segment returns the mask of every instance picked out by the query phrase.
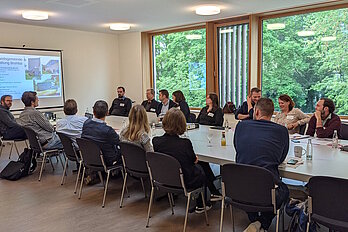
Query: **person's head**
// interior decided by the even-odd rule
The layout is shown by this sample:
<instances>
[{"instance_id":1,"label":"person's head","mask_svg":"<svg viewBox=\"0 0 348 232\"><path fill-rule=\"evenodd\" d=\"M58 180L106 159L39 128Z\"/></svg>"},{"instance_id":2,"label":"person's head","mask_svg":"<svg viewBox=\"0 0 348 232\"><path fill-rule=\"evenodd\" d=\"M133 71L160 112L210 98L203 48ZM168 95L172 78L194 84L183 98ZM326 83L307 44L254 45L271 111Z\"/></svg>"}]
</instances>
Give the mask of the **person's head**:
<instances>
[{"instance_id":1,"label":"person's head","mask_svg":"<svg viewBox=\"0 0 348 232\"><path fill-rule=\"evenodd\" d=\"M234 114L236 110L236 108L234 104L232 103L234 102L226 102L225 106L223 108L223 113L226 114Z\"/></svg>"},{"instance_id":2,"label":"person's head","mask_svg":"<svg viewBox=\"0 0 348 232\"><path fill-rule=\"evenodd\" d=\"M286 94L283 94L279 96L278 100L279 106L282 112L283 112L286 111L284 112L290 111L294 108L295 104L293 100L292 101L291 97Z\"/></svg>"},{"instance_id":3,"label":"person's head","mask_svg":"<svg viewBox=\"0 0 348 232\"><path fill-rule=\"evenodd\" d=\"M148 119L145 108L141 105L134 105L131 109L129 115L129 123L127 128L125 132L125 137L132 141L140 140L141 134L144 132L149 133L150 129Z\"/></svg>"},{"instance_id":4,"label":"person's head","mask_svg":"<svg viewBox=\"0 0 348 232\"><path fill-rule=\"evenodd\" d=\"M174 91L172 95L172 98L174 102L179 103L182 101L185 101L185 98L183 93L181 92L183 91L178 90L176 91Z\"/></svg>"},{"instance_id":5,"label":"person's head","mask_svg":"<svg viewBox=\"0 0 348 232\"><path fill-rule=\"evenodd\" d=\"M250 95L252 102L257 103L258 101L261 97L261 90L259 88L255 87L250 90Z\"/></svg>"},{"instance_id":6,"label":"person's head","mask_svg":"<svg viewBox=\"0 0 348 232\"><path fill-rule=\"evenodd\" d=\"M121 86L117 88L117 93L119 98L122 98L125 94L125 88Z\"/></svg>"},{"instance_id":7,"label":"person's head","mask_svg":"<svg viewBox=\"0 0 348 232\"><path fill-rule=\"evenodd\" d=\"M1 98L1 105L7 109L10 109L12 105L12 96L10 95L3 95Z\"/></svg>"},{"instance_id":8,"label":"person's head","mask_svg":"<svg viewBox=\"0 0 348 232\"><path fill-rule=\"evenodd\" d=\"M260 119L267 120L271 120L274 110L274 104L272 100L268 98L260 98L254 107L254 114L253 116L254 120L262 120Z\"/></svg>"},{"instance_id":9,"label":"person's head","mask_svg":"<svg viewBox=\"0 0 348 232\"><path fill-rule=\"evenodd\" d=\"M108 105L106 101L102 100L97 100L99 101L96 101L93 107L93 113L96 118L101 119L105 119L106 115L107 117L108 111Z\"/></svg>"},{"instance_id":10,"label":"person's head","mask_svg":"<svg viewBox=\"0 0 348 232\"><path fill-rule=\"evenodd\" d=\"M33 91L26 91L22 94L22 98L21 99L25 106L28 107L37 107L38 105L38 100L39 102L37 95L37 93Z\"/></svg>"},{"instance_id":11,"label":"person's head","mask_svg":"<svg viewBox=\"0 0 348 232\"><path fill-rule=\"evenodd\" d=\"M333 101L331 99L327 98L322 98L317 102L316 107L316 111L320 111L321 113L321 118L325 119L329 114L334 112L335 110L335 105Z\"/></svg>"},{"instance_id":12,"label":"person's head","mask_svg":"<svg viewBox=\"0 0 348 232\"><path fill-rule=\"evenodd\" d=\"M212 106L213 109L217 109L219 106L218 97L216 93L209 93L206 98L206 105L208 106Z\"/></svg>"},{"instance_id":13,"label":"person's head","mask_svg":"<svg viewBox=\"0 0 348 232\"><path fill-rule=\"evenodd\" d=\"M147 89L146 92L146 96L147 100L151 101L152 100L154 99L155 93L154 89Z\"/></svg>"},{"instance_id":14,"label":"person's head","mask_svg":"<svg viewBox=\"0 0 348 232\"><path fill-rule=\"evenodd\" d=\"M163 89L159 91L159 100L162 102L166 102L169 98L169 92L167 90Z\"/></svg>"},{"instance_id":15,"label":"person's head","mask_svg":"<svg viewBox=\"0 0 348 232\"><path fill-rule=\"evenodd\" d=\"M165 115L162 122L162 126L164 130L167 134L174 135L182 135L186 130L186 120L184 115L181 110L180 110L176 108L171 108Z\"/></svg>"},{"instance_id":16,"label":"person's head","mask_svg":"<svg viewBox=\"0 0 348 232\"><path fill-rule=\"evenodd\" d=\"M64 111L65 115L74 115L76 114L78 110L77 109L77 105L76 101L72 99L68 99L64 104Z\"/></svg>"}]
</instances>

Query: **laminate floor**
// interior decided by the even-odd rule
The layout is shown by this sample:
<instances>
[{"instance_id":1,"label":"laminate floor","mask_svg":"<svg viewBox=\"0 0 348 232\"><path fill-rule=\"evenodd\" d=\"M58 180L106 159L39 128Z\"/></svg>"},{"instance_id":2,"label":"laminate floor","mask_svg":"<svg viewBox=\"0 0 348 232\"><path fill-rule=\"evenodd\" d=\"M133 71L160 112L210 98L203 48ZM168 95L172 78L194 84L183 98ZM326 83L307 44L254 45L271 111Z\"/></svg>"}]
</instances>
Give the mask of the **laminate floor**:
<instances>
[{"instance_id":1,"label":"laminate floor","mask_svg":"<svg viewBox=\"0 0 348 232\"><path fill-rule=\"evenodd\" d=\"M73 193L76 175L70 171L76 167L70 162L66 183L61 187L60 183L62 171L61 165L54 160L55 172L50 165L46 165L41 182L38 181L38 169L31 175L14 182L0 179L0 231L13 232L21 231L34 232L48 231L52 232L87 231L182 231L184 219L185 198L180 196L175 202L175 215L172 215L167 198L154 202L149 228L145 228L148 204L149 199L144 197L140 182L135 180L130 181L128 187L131 198L125 198L123 209L119 207L122 184L122 178L111 179L107 195L105 208L101 207L103 192L102 184L91 186L85 186L80 200ZM187 230L201 232L219 230L220 208L220 203L216 203L208 213L210 226L205 226L204 214L198 215L194 213L189 214ZM247 227L249 223L247 216L244 212L235 209L235 219L236 231L241 231ZM0 159L0 171L8 164L9 146L6 146ZM225 210L224 231L232 231L232 224L230 218L229 210ZM18 159L16 154L11 157L12 161ZM274 231L273 225L270 231Z\"/></svg>"}]
</instances>

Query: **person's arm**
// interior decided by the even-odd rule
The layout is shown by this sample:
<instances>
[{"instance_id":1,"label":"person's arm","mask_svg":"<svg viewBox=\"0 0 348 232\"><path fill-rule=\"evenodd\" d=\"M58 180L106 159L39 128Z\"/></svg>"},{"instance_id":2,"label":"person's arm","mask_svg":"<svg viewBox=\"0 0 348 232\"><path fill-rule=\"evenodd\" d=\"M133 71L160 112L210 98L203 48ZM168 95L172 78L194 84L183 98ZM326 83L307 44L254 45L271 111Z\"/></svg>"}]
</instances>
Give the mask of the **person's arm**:
<instances>
[{"instance_id":1,"label":"person's arm","mask_svg":"<svg viewBox=\"0 0 348 232\"><path fill-rule=\"evenodd\" d=\"M297 122L298 126L303 125L309 122L310 118L307 114L303 113L300 109L297 109L296 114L297 114L297 118L299 119Z\"/></svg>"},{"instance_id":2,"label":"person's arm","mask_svg":"<svg viewBox=\"0 0 348 232\"><path fill-rule=\"evenodd\" d=\"M158 117L161 111L161 107L162 109L161 104L162 103L159 103L156 109L156 113L157 117Z\"/></svg>"},{"instance_id":3,"label":"person's arm","mask_svg":"<svg viewBox=\"0 0 348 232\"><path fill-rule=\"evenodd\" d=\"M115 131L115 130L110 127L109 129L108 136L110 143L114 145L119 145L120 141L119 136Z\"/></svg>"},{"instance_id":4,"label":"person's arm","mask_svg":"<svg viewBox=\"0 0 348 232\"><path fill-rule=\"evenodd\" d=\"M109 110L109 115L111 115L112 111L113 111L114 103L116 99L114 99Z\"/></svg>"},{"instance_id":5,"label":"person's arm","mask_svg":"<svg viewBox=\"0 0 348 232\"><path fill-rule=\"evenodd\" d=\"M237 148L238 144L239 129L241 125L241 122L238 122L236 126L234 135L233 142L236 153L235 162L237 163L239 162L238 147Z\"/></svg>"},{"instance_id":6,"label":"person's arm","mask_svg":"<svg viewBox=\"0 0 348 232\"><path fill-rule=\"evenodd\" d=\"M189 155L189 158L190 162L195 163L197 163L198 160L196 155L193 149L193 146L190 140L189 139L185 139L187 144L185 150L186 150L188 155Z\"/></svg>"},{"instance_id":7,"label":"person's arm","mask_svg":"<svg viewBox=\"0 0 348 232\"><path fill-rule=\"evenodd\" d=\"M327 124L329 124L328 126L324 128L323 126L321 127L317 127L317 131L316 131L318 138L330 138L333 136L334 132L334 130L337 130L338 134L340 132L341 122L339 117L335 117L331 119Z\"/></svg>"},{"instance_id":8,"label":"person's arm","mask_svg":"<svg viewBox=\"0 0 348 232\"><path fill-rule=\"evenodd\" d=\"M310 120L308 126L307 133L306 131L306 135L314 136L315 132L316 124L316 119L314 115L310 118Z\"/></svg>"},{"instance_id":9,"label":"person's arm","mask_svg":"<svg viewBox=\"0 0 348 232\"><path fill-rule=\"evenodd\" d=\"M287 156L289 149L289 135L288 130L284 127L282 127L283 132L282 130L283 136L282 134L282 139L284 142L284 146L283 150L279 164L283 163Z\"/></svg>"},{"instance_id":10,"label":"person's arm","mask_svg":"<svg viewBox=\"0 0 348 232\"><path fill-rule=\"evenodd\" d=\"M222 126L223 124L223 119L224 121L223 117L223 113L221 108L218 108L215 113L215 120L214 124L217 126Z\"/></svg>"},{"instance_id":11,"label":"person's arm","mask_svg":"<svg viewBox=\"0 0 348 232\"><path fill-rule=\"evenodd\" d=\"M201 116L204 108L202 108L196 120L197 123L200 123Z\"/></svg>"},{"instance_id":12,"label":"person's arm","mask_svg":"<svg viewBox=\"0 0 348 232\"><path fill-rule=\"evenodd\" d=\"M14 127L18 125L15 120L12 120L7 114L7 113L0 111L0 121L8 127L10 127L8 128Z\"/></svg>"},{"instance_id":13,"label":"person's arm","mask_svg":"<svg viewBox=\"0 0 348 232\"><path fill-rule=\"evenodd\" d=\"M126 116L128 116L130 111L132 107L132 103L131 99L128 98L126 106Z\"/></svg>"},{"instance_id":14,"label":"person's arm","mask_svg":"<svg viewBox=\"0 0 348 232\"><path fill-rule=\"evenodd\" d=\"M184 114L187 122L188 122L190 114L190 112L188 104L184 101L180 104L180 108L181 110Z\"/></svg>"},{"instance_id":15,"label":"person's arm","mask_svg":"<svg viewBox=\"0 0 348 232\"><path fill-rule=\"evenodd\" d=\"M34 115L36 123L43 129L49 132L54 132L54 128L50 123L44 116L41 112L37 111Z\"/></svg>"},{"instance_id":16,"label":"person's arm","mask_svg":"<svg viewBox=\"0 0 348 232\"><path fill-rule=\"evenodd\" d=\"M140 139L141 139L141 143L143 146L146 152L152 152L154 151L153 146L152 146L150 137L147 135L149 134L143 133Z\"/></svg>"},{"instance_id":17,"label":"person's arm","mask_svg":"<svg viewBox=\"0 0 348 232\"><path fill-rule=\"evenodd\" d=\"M246 102L244 102L236 112L236 115L235 116L237 120L241 120L248 119L250 117L249 114L248 110L248 106Z\"/></svg>"}]
</instances>

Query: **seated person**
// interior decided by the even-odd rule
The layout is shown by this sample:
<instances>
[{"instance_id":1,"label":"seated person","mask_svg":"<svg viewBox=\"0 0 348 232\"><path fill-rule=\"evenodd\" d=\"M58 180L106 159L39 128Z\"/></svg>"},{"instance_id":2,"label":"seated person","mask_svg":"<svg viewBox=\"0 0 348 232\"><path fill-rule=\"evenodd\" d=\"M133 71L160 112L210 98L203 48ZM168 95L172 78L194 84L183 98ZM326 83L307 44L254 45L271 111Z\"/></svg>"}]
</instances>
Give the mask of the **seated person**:
<instances>
[{"instance_id":1,"label":"seated person","mask_svg":"<svg viewBox=\"0 0 348 232\"><path fill-rule=\"evenodd\" d=\"M251 89L250 93L251 94L247 96L247 101L243 102L243 103L238 109L235 114L235 118L238 120L242 120L253 119L253 108L254 106L261 97L261 91L259 88L255 87Z\"/></svg>"},{"instance_id":2,"label":"seated person","mask_svg":"<svg viewBox=\"0 0 348 232\"><path fill-rule=\"evenodd\" d=\"M206 107L202 108L197 118L197 123L204 125L218 126L222 126L223 124L223 114L222 110L219 106L218 97L215 93L211 93L207 95L206 100Z\"/></svg>"},{"instance_id":3,"label":"seated person","mask_svg":"<svg viewBox=\"0 0 348 232\"><path fill-rule=\"evenodd\" d=\"M38 104L39 100L36 92L31 91L27 91L22 94L21 99L25 106L24 110L21 113L17 122L22 126L30 128L35 131L38 135L41 145L44 150L59 149L63 148L62 144L58 136L54 131L54 128L42 113L35 108Z\"/></svg>"},{"instance_id":4,"label":"seated person","mask_svg":"<svg viewBox=\"0 0 348 232\"><path fill-rule=\"evenodd\" d=\"M169 92L166 90L164 89L159 91L159 100L161 101L158 106L156 111L157 117L163 118L167 111L173 107L177 107L177 104L171 100L169 98Z\"/></svg>"},{"instance_id":5,"label":"seated person","mask_svg":"<svg viewBox=\"0 0 348 232\"><path fill-rule=\"evenodd\" d=\"M190 140L186 138L180 138L179 135L182 135L186 130L186 122L185 118L183 114L179 109L173 108L168 111L164 118L162 123L165 134L162 136L153 138L153 144L155 152L160 152L172 156L180 162L184 176L185 184L187 188L192 188L192 189L200 187L203 185L210 187L209 186L213 185L209 176L206 176L212 173L208 163L198 161L198 158L195 154L192 144ZM195 212L198 213L203 213L204 211L202 200L200 197L197 201L197 204ZM207 210L211 208L210 203L207 203ZM218 196L213 200L217 200ZM206 196L206 192L204 195Z\"/></svg>"},{"instance_id":6,"label":"seated person","mask_svg":"<svg viewBox=\"0 0 348 232\"><path fill-rule=\"evenodd\" d=\"M5 140L23 140L27 138L27 137L23 129L16 121L14 117L10 111L10 109L12 105L12 96L10 95L4 95L1 97L0 114L0 135L2 135Z\"/></svg>"},{"instance_id":7,"label":"seated person","mask_svg":"<svg viewBox=\"0 0 348 232\"><path fill-rule=\"evenodd\" d=\"M271 122L272 115L274 111L274 105L271 99L265 98L261 98L254 107L254 120L247 120L239 122L236 127L234 137L234 145L236 152L236 163L253 165L265 168L272 172L276 180L280 180L277 184L276 195L277 208L279 208L283 202L287 201L289 195L289 191L286 185L281 182L278 167L285 159L287 155L289 147L289 135L287 130L284 126ZM251 222L260 221L262 229L268 230L274 216L273 212L251 213L247 213Z\"/></svg>"},{"instance_id":8,"label":"seated person","mask_svg":"<svg viewBox=\"0 0 348 232\"><path fill-rule=\"evenodd\" d=\"M172 97L173 101L178 105L180 110L183 112L186 119L186 122L191 122L190 117L190 110L188 105L182 92L183 91L178 90L173 92Z\"/></svg>"},{"instance_id":9,"label":"seated person","mask_svg":"<svg viewBox=\"0 0 348 232\"><path fill-rule=\"evenodd\" d=\"M223 108L223 113L226 114L235 114L236 110L236 107L234 103L232 102L226 102L226 103Z\"/></svg>"},{"instance_id":10,"label":"seated person","mask_svg":"<svg viewBox=\"0 0 348 232\"><path fill-rule=\"evenodd\" d=\"M83 124L87 119L87 117L81 116L76 115L78 110L76 101L72 99L68 99L64 104L64 112L66 116L65 118L58 120L57 124L56 125L56 131L65 134L73 141L75 148L79 148L76 142L76 138L80 138L82 133Z\"/></svg>"},{"instance_id":11,"label":"seated person","mask_svg":"<svg viewBox=\"0 0 348 232\"><path fill-rule=\"evenodd\" d=\"M316 110L314 114L310 119L308 127L306 134L311 136L315 136L315 133L318 138L332 138L334 133L334 130L337 130L338 135L338 137L340 133L341 123L340 117L334 113L335 109L335 105L333 101L330 99L326 98L322 98L317 102L316 106L315 110Z\"/></svg>"},{"instance_id":12,"label":"seated person","mask_svg":"<svg viewBox=\"0 0 348 232\"><path fill-rule=\"evenodd\" d=\"M106 166L110 166L117 163L121 162L121 158L119 146L119 137L113 128L107 125L105 121L105 118L108 112L108 106L106 102L102 100L100 100L94 103L93 110L94 118L86 120L83 126L82 133L81 137L86 139L93 140L101 149Z\"/></svg>"},{"instance_id":13,"label":"seated person","mask_svg":"<svg viewBox=\"0 0 348 232\"><path fill-rule=\"evenodd\" d=\"M147 89L146 94L146 96L147 100L144 100L141 105L144 107L147 112L151 112L156 113L157 108L159 104L159 102L154 99L155 95L155 93L154 89Z\"/></svg>"},{"instance_id":14,"label":"seated person","mask_svg":"<svg viewBox=\"0 0 348 232\"><path fill-rule=\"evenodd\" d=\"M303 113L300 109L296 108L294 108L295 104L291 98L291 97L285 94L279 96L278 100L279 106L281 111L276 114L274 121L276 123L285 126L288 130L290 134L299 133L301 124L302 125L304 125L309 122L310 118L309 116Z\"/></svg>"},{"instance_id":15,"label":"seated person","mask_svg":"<svg viewBox=\"0 0 348 232\"><path fill-rule=\"evenodd\" d=\"M123 129L120 134L120 140L128 142L133 143L140 146L146 150L144 151L153 151L153 147L151 143L151 140L148 134L150 131L149 123L145 109L142 105L136 105L132 107L132 108L129 115L129 123L126 128Z\"/></svg>"},{"instance_id":16,"label":"seated person","mask_svg":"<svg viewBox=\"0 0 348 232\"><path fill-rule=\"evenodd\" d=\"M131 99L130 99L125 96L125 88L123 87L119 87L117 88L118 98L115 98L109 110L109 114L111 115L128 117L128 115L132 106L132 102Z\"/></svg>"}]
</instances>

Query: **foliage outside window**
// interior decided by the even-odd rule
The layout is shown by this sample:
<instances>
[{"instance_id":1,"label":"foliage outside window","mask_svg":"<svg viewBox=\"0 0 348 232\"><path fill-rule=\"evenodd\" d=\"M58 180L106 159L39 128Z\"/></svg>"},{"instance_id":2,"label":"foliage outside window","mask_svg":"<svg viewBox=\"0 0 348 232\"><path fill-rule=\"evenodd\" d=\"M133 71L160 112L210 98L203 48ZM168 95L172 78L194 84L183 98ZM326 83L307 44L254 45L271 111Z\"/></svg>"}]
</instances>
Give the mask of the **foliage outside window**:
<instances>
[{"instance_id":1,"label":"foliage outside window","mask_svg":"<svg viewBox=\"0 0 348 232\"><path fill-rule=\"evenodd\" d=\"M297 107L308 113L315 111L315 104L320 97L327 97L332 98L336 105L336 113L343 115L348 115L348 8L334 10L324 11L270 19L263 21L263 49L262 72L262 85L263 95L270 97L275 103L276 109L280 110L277 102L279 94L287 94L291 96L295 102Z\"/></svg>"},{"instance_id":2,"label":"foliage outside window","mask_svg":"<svg viewBox=\"0 0 348 232\"><path fill-rule=\"evenodd\" d=\"M182 32L178 32L153 36L153 40L154 82L154 87L157 94L160 89L167 89L171 95L175 90L181 90L184 94L187 102L190 107L201 107L205 106L206 86L206 29L199 29L197 30L191 30Z\"/></svg>"}]
</instances>

